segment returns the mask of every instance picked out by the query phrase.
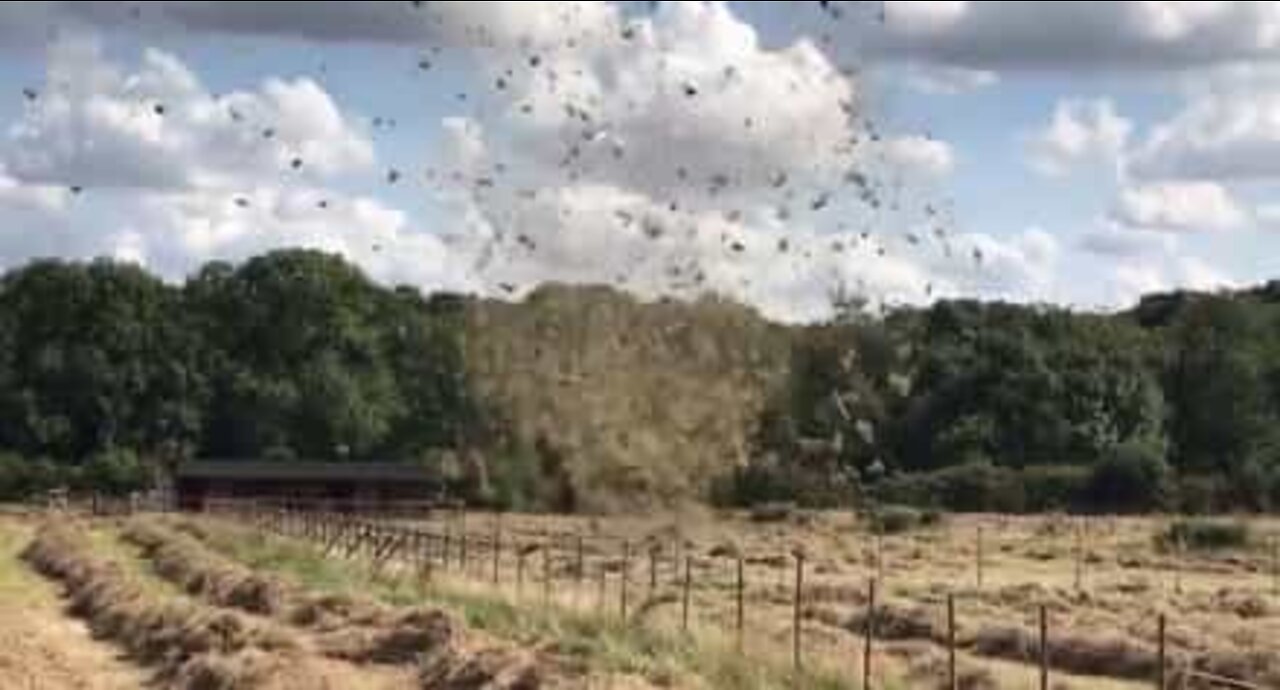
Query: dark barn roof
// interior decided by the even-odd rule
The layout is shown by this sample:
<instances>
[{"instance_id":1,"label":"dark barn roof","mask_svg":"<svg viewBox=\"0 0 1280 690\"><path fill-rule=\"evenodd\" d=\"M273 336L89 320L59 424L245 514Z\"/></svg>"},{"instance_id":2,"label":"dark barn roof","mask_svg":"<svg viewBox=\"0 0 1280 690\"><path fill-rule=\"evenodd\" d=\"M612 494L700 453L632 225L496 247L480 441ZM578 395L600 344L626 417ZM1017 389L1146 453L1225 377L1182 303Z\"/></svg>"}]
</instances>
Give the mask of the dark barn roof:
<instances>
[{"instance_id":1,"label":"dark barn roof","mask_svg":"<svg viewBox=\"0 0 1280 690\"><path fill-rule=\"evenodd\" d=\"M305 461L285 462L270 462L235 460L211 460L181 463L176 470L176 479L328 481L360 481L435 482L439 479L426 468L412 464L381 462L346 462L340 463Z\"/></svg>"}]
</instances>

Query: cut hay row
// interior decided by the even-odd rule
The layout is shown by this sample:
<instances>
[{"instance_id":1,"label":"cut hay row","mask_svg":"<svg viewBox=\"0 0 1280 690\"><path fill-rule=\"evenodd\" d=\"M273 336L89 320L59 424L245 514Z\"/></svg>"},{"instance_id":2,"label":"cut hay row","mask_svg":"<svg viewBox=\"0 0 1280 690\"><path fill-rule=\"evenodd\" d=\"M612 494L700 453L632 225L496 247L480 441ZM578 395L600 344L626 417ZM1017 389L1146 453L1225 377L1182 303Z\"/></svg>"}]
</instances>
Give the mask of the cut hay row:
<instances>
[{"instance_id":1,"label":"cut hay row","mask_svg":"<svg viewBox=\"0 0 1280 690\"><path fill-rule=\"evenodd\" d=\"M153 518L137 518L128 523L122 536L139 547L157 574L195 597L212 604L269 616L281 622L313 631L317 649L326 656L359 664L420 664L423 688L477 689L537 688L543 684L542 672L529 654L488 644L477 644L458 621L443 611L422 609L396 610L371 601L348 596L312 594L277 578L257 573L219 553L190 534L172 529Z\"/></svg>"},{"instance_id":2,"label":"cut hay row","mask_svg":"<svg viewBox=\"0 0 1280 690\"><path fill-rule=\"evenodd\" d=\"M310 688L338 690L286 631L257 623L233 612L214 609L191 601L155 596L129 576L121 564L96 556L86 534L76 526L45 524L22 555L39 573L63 583L71 600L70 613L87 621L94 635L116 642L141 664L156 668L164 686L186 690L222 689L287 690Z\"/></svg>"}]
</instances>

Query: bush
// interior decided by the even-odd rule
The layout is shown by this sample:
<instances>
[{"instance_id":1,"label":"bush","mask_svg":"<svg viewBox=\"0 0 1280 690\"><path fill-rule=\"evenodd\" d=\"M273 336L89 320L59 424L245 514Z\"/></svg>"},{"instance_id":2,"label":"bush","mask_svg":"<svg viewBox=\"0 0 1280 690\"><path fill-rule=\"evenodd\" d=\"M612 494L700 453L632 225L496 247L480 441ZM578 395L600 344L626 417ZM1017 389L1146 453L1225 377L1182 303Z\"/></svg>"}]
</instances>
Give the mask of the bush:
<instances>
[{"instance_id":1,"label":"bush","mask_svg":"<svg viewBox=\"0 0 1280 690\"><path fill-rule=\"evenodd\" d=\"M1026 468L1021 473L1026 510L1030 512L1062 512L1080 508L1085 500L1090 479L1090 469L1086 467L1067 465L1045 465Z\"/></svg>"},{"instance_id":2,"label":"bush","mask_svg":"<svg viewBox=\"0 0 1280 690\"><path fill-rule=\"evenodd\" d=\"M119 496L143 489L148 485L149 475L144 464L133 451L122 449L111 449L93 456L81 469L81 479L88 490Z\"/></svg>"},{"instance_id":3,"label":"bush","mask_svg":"<svg viewBox=\"0 0 1280 690\"><path fill-rule=\"evenodd\" d=\"M899 534L925 527L937 526L941 521L941 512L932 509L923 511L906 506L896 505L888 505L875 508L869 516L872 528L878 533L888 535Z\"/></svg>"},{"instance_id":4,"label":"bush","mask_svg":"<svg viewBox=\"0 0 1280 690\"><path fill-rule=\"evenodd\" d=\"M1176 521L1157 536L1157 546L1167 551L1182 548L1198 551L1208 551L1244 548L1251 542L1251 533L1249 525L1243 522L1230 522L1218 520L1186 519Z\"/></svg>"},{"instance_id":5,"label":"bush","mask_svg":"<svg viewBox=\"0 0 1280 690\"><path fill-rule=\"evenodd\" d=\"M1135 443L1123 443L1114 448L1094 466L1090 474L1087 492L1087 500L1090 507L1096 510L1115 513L1142 513L1165 509L1172 503L1173 494L1171 470L1158 450L1147 444Z\"/></svg>"}]
</instances>

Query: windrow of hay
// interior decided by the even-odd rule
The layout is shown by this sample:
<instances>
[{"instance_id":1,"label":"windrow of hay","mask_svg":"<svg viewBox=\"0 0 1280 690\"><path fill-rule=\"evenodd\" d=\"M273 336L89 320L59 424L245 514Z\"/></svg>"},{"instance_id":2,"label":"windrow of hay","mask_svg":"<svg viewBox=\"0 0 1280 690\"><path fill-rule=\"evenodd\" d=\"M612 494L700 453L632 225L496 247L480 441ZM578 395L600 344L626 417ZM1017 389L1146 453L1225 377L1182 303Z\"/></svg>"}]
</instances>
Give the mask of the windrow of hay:
<instances>
[{"instance_id":1,"label":"windrow of hay","mask_svg":"<svg viewBox=\"0 0 1280 690\"><path fill-rule=\"evenodd\" d=\"M268 615L285 622L315 631L318 651L328 657L360 664L421 664L423 687L456 689L483 688L494 690L540 687L542 674L531 655L474 642L457 620L441 610L415 609L398 610L355 597L307 592L280 579L258 573L221 554L189 534L172 529L153 518L132 519L125 528L124 538L140 547L158 574L193 595L214 604Z\"/></svg>"},{"instance_id":2,"label":"windrow of hay","mask_svg":"<svg viewBox=\"0 0 1280 690\"><path fill-rule=\"evenodd\" d=\"M131 578L119 564L96 556L86 535L77 527L50 523L41 528L22 556L41 573L63 583L71 599L71 613L86 620L95 635L115 641L140 663L156 667L167 686L184 689L267 690L337 689L287 632L255 622L233 612L213 609L188 600L158 597Z\"/></svg>"}]
</instances>

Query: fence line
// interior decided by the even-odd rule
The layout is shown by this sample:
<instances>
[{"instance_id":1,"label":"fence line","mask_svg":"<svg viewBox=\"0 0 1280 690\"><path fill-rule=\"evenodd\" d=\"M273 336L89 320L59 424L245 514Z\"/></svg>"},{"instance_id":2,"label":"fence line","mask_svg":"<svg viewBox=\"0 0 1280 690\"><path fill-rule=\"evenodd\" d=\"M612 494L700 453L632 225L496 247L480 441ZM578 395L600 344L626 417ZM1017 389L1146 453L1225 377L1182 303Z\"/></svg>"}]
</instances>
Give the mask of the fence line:
<instances>
[{"instance_id":1,"label":"fence line","mask_svg":"<svg viewBox=\"0 0 1280 690\"><path fill-rule=\"evenodd\" d=\"M556 581L556 551L566 554L565 541L543 532L541 538L521 539L517 530L504 531L501 518L496 517L488 535L455 531L466 519L438 521L436 530L411 528L387 517L371 518L330 511L303 511L255 501L223 501L209 504L209 512L288 537L311 541L325 555L369 560L376 573L397 561L417 570L428 581L436 568L447 573L456 563L456 572L466 580L501 586L505 552L515 556L515 597L523 599L529 555L541 556L543 602L550 604ZM592 548L584 534L573 535L572 568L566 555L559 560L575 583L573 602L581 605L581 591L592 559L597 563L596 612L605 612L610 570L616 569L618 581L618 614L626 622L633 611L629 593L634 542L622 539L620 560L609 559L609 537L595 542L603 545ZM670 561L679 593L679 628L682 634L690 634L697 559L682 539L672 543ZM798 679L805 672L804 635L806 588L806 554L800 549L792 553L795 565L792 598L792 660ZM874 677L877 623L883 614L878 601L880 578L873 575L867 582L861 666L862 689L871 690ZM737 549L719 558L734 568L732 630L738 651L742 651L747 636L746 557ZM1040 689L1049 689L1053 666L1049 608L1042 603L1038 608L1038 632L1034 658L1023 659L1038 668ZM956 595L948 594L945 601L946 633L946 675L947 688L959 688ZM1165 690L1169 680L1166 614L1160 614L1156 623L1156 657L1150 681L1154 687ZM1263 690L1250 682L1222 677L1192 667L1172 675L1234 690ZM660 545L651 542L648 549L649 598L654 601L664 590L659 574L662 557ZM1083 529L1076 523L1076 586L1081 584L1083 565ZM978 530L976 568L980 584L983 576L983 532ZM469 567L469 551L482 566L478 569ZM492 559L485 574L482 554L487 551Z\"/></svg>"}]
</instances>

